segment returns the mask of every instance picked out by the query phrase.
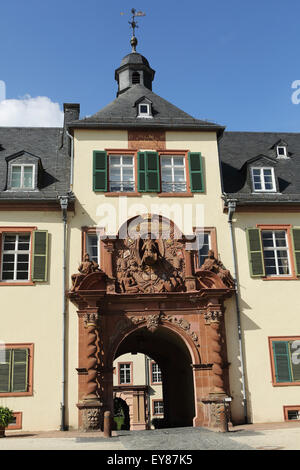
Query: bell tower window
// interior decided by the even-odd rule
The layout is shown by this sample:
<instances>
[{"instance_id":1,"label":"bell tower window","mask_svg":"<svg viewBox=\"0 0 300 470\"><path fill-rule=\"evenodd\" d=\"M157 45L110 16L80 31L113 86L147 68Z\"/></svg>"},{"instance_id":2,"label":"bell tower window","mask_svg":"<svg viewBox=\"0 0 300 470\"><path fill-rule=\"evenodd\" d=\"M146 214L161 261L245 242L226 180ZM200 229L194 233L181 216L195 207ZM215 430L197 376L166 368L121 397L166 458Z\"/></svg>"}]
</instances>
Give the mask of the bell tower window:
<instances>
[{"instance_id":1,"label":"bell tower window","mask_svg":"<svg viewBox=\"0 0 300 470\"><path fill-rule=\"evenodd\" d=\"M132 84L140 84L140 74L137 72L133 72L132 77Z\"/></svg>"}]
</instances>

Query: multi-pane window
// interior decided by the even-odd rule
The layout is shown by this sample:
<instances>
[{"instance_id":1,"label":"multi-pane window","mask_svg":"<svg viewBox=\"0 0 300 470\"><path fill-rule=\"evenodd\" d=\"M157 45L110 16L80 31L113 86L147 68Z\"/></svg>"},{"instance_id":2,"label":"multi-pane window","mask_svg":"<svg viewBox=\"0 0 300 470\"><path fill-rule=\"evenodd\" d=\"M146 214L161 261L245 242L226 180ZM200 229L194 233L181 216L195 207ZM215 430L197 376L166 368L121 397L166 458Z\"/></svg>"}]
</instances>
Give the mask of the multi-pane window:
<instances>
[{"instance_id":1,"label":"multi-pane window","mask_svg":"<svg viewBox=\"0 0 300 470\"><path fill-rule=\"evenodd\" d=\"M131 384L131 364L129 363L122 363L124 364L119 364L119 380L120 384Z\"/></svg>"},{"instance_id":2,"label":"multi-pane window","mask_svg":"<svg viewBox=\"0 0 300 470\"><path fill-rule=\"evenodd\" d=\"M187 189L186 181L185 162L185 156L177 156L165 155L161 157L161 176L162 192L185 192Z\"/></svg>"},{"instance_id":3,"label":"multi-pane window","mask_svg":"<svg viewBox=\"0 0 300 470\"><path fill-rule=\"evenodd\" d=\"M14 348L10 349L0 349L0 393L19 393L28 391L28 381L29 349L25 348Z\"/></svg>"},{"instance_id":4,"label":"multi-pane window","mask_svg":"<svg viewBox=\"0 0 300 470\"><path fill-rule=\"evenodd\" d=\"M300 338L298 339L279 340L273 339L271 340L274 369L274 373L275 377L274 379L275 383L291 383L300 382Z\"/></svg>"},{"instance_id":5,"label":"multi-pane window","mask_svg":"<svg viewBox=\"0 0 300 470\"><path fill-rule=\"evenodd\" d=\"M288 243L287 238L287 234L285 230L262 230L261 234L262 236L262 241L265 270L266 275L272 276L289 275L291 274Z\"/></svg>"},{"instance_id":6,"label":"multi-pane window","mask_svg":"<svg viewBox=\"0 0 300 470\"><path fill-rule=\"evenodd\" d=\"M111 192L133 192L135 189L134 166L134 157L130 155L111 155L109 158L109 186Z\"/></svg>"},{"instance_id":7,"label":"multi-pane window","mask_svg":"<svg viewBox=\"0 0 300 470\"><path fill-rule=\"evenodd\" d=\"M2 251L2 264L1 281L29 281L30 265L30 234L23 233L21 234L16 234L11 233L7 234L3 234Z\"/></svg>"},{"instance_id":8,"label":"multi-pane window","mask_svg":"<svg viewBox=\"0 0 300 470\"><path fill-rule=\"evenodd\" d=\"M86 250L89 255L91 260L99 264L100 261L99 256L99 239L97 235L95 234L87 234L86 237Z\"/></svg>"},{"instance_id":9,"label":"multi-pane window","mask_svg":"<svg viewBox=\"0 0 300 470\"><path fill-rule=\"evenodd\" d=\"M34 187L34 166L32 165L27 165L23 164L25 165L12 165L11 170L11 188L14 189L33 189Z\"/></svg>"},{"instance_id":10,"label":"multi-pane window","mask_svg":"<svg viewBox=\"0 0 300 470\"><path fill-rule=\"evenodd\" d=\"M163 401L159 400L155 400L154 402L153 400L153 413L154 415L163 414L164 412L164 410Z\"/></svg>"},{"instance_id":11,"label":"multi-pane window","mask_svg":"<svg viewBox=\"0 0 300 470\"><path fill-rule=\"evenodd\" d=\"M198 256L198 267L201 267L207 257L208 253L208 252L211 248L211 240L210 233L206 232L202 232L202 233L197 234L197 238Z\"/></svg>"},{"instance_id":12,"label":"multi-pane window","mask_svg":"<svg viewBox=\"0 0 300 470\"><path fill-rule=\"evenodd\" d=\"M152 363L152 383L161 383L162 381L162 376L160 368L158 364L153 362Z\"/></svg>"},{"instance_id":13,"label":"multi-pane window","mask_svg":"<svg viewBox=\"0 0 300 470\"><path fill-rule=\"evenodd\" d=\"M252 172L253 188L255 192L272 191L276 191L276 188L274 176L274 172L273 168L252 168L251 170Z\"/></svg>"}]
</instances>

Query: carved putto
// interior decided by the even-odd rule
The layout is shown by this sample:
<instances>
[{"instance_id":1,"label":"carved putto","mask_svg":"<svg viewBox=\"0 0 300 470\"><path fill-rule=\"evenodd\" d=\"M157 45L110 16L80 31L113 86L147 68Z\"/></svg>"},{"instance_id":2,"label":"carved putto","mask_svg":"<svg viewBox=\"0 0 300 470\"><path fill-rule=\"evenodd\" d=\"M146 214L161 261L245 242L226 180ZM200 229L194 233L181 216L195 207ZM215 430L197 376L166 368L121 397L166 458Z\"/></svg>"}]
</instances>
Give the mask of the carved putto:
<instances>
[{"instance_id":1,"label":"carved putto","mask_svg":"<svg viewBox=\"0 0 300 470\"><path fill-rule=\"evenodd\" d=\"M98 264L94 261L90 260L89 254L85 253L84 257L82 262L78 268L79 274L74 274L71 276L72 282L72 286L71 291L75 291L76 289L84 278L89 274L93 273L94 272L100 271Z\"/></svg>"},{"instance_id":2,"label":"carved putto","mask_svg":"<svg viewBox=\"0 0 300 470\"><path fill-rule=\"evenodd\" d=\"M231 275L229 270L226 269L221 261L216 259L213 250L209 250L208 255L200 269L200 271L207 271L212 272L218 275L218 276L223 282L226 286L232 288L234 285L234 280Z\"/></svg>"}]
</instances>

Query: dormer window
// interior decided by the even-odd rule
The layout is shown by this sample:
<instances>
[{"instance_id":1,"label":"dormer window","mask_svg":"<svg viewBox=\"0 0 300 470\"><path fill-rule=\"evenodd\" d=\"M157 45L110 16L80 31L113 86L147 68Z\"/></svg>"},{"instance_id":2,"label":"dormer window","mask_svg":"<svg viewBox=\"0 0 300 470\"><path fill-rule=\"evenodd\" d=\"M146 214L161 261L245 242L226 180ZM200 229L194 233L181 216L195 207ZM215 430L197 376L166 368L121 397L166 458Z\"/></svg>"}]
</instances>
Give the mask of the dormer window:
<instances>
[{"instance_id":1,"label":"dormer window","mask_svg":"<svg viewBox=\"0 0 300 470\"><path fill-rule=\"evenodd\" d=\"M151 105L147 103L142 103L138 105L138 117L144 117L148 118L152 117L151 110Z\"/></svg>"},{"instance_id":2,"label":"dormer window","mask_svg":"<svg viewBox=\"0 0 300 470\"><path fill-rule=\"evenodd\" d=\"M6 158L8 166L7 167L7 191L34 191L38 190L41 180L41 175L43 170L40 158L25 151L21 151L17 153Z\"/></svg>"},{"instance_id":3,"label":"dormer window","mask_svg":"<svg viewBox=\"0 0 300 470\"><path fill-rule=\"evenodd\" d=\"M277 148L277 157L280 158L287 158L287 150L286 146L280 145L278 145Z\"/></svg>"},{"instance_id":4,"label":"dormer window","mask_svg":"<svg viewBox=\"0 0 300 470\"><path fill-rule=\"evenodd\" d=\"M272 168L259 167L253 168L252 166L251 171L254 192L275 192L276 190L275 178L274 173L274 169Z\"/></svg>"},{"instance_id":5,"label":"dormer window","mask_svg":"<svg viewBox=\"0 0 300 470\"><path fill-rule=\"evenodd\" d=\"M24 164L20 165L12 164L11 167L11 189L34 189L34 165L26 165Z\"/></svg>"}]
</instances>

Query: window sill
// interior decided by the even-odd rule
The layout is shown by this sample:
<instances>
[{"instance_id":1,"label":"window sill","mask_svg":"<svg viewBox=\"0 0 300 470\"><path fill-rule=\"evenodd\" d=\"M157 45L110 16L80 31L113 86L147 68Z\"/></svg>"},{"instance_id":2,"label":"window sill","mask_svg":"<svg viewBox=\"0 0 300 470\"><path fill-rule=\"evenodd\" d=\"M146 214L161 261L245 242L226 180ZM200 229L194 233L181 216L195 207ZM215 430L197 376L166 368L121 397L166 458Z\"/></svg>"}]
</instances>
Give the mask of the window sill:
<instances>
[{"instance_id":1,"label":"window sill","mask_svg":"<svg viewBox=\"0 0 300 470\"><path fill-rule=\"evenodd\" d=\"M27 391L29 392L2 392L0 393L0 397L18 397L29 396L33 396L33 392L31 391Z\"/></svg>"},{"instance_id":2,"label":"window sill","mask_svg":"<svg viewBox=\"0 0 300 470\"><path fill-rule=\"evenodd\" d=\"M289 386L300 386L300 382L291 382L275 383L273 381L273 385L274 387Z\"/></svg>"},{"instance_id":3,"label":"window sill","mask_svg":"<svg viewBox=\"0 0 300 470\"><path fill-rule=\"evenodd\" d=\"M290 276L278 276L271 277L273 276L266 277L261 278L265 281L269 281L292 280L298 280L298 277L294 275Z\"/></svg>"},{"instance_id":4,"label":"window sill","mask_svg":"<svg viewBox=\"0 0 300 470\"><path fill-rule=\"evenodd\" d=\"M108 192L104 193L105 197L120 197L124 196L129 197L141 197L142 195L142 193L134 192Z\"/></svg>"},{"instance_id":5,"label":"window sill","mask_svg":"<svg viewBox=\"0 0 300 470\"><path fill-rule=\"evenodd\" d=\"M167 193L162 192L160 193L158 193L158 197L193 197L194 195L193 193L189 192L165 192Z\"/></svg>"},{"instance_id":6,"label":"window sill","mask_svg":"<svg viewBox=\"0 0 300 470\"><path fill-rule=\"evenodd\" d=\"M31 281L25 282L10 282L0 281L0 287L3 286L35 286L35 283Z\"/></svg>"}]
</instances>

